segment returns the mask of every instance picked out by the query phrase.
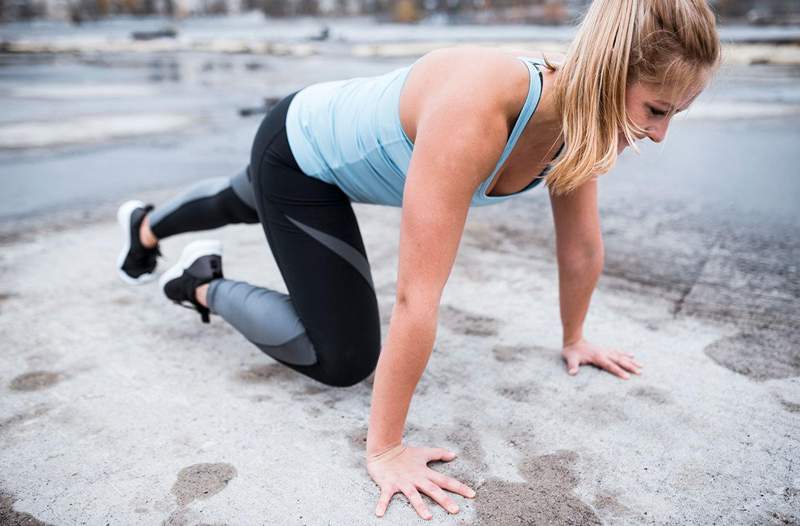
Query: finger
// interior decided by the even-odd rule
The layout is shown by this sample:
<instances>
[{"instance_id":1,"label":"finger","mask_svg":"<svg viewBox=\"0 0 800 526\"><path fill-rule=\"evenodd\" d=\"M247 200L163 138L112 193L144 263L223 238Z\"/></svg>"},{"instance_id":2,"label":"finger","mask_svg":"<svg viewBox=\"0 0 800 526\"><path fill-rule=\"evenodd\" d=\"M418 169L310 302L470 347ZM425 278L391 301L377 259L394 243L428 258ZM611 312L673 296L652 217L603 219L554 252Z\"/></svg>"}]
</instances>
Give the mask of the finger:
<instances>
[{"instance_id":1,"label":"finger","mask_svg":"<svg viewBox=\"0 0 800 526\"><path fill-rule=\"evenodd\" d=\"M459 494L467 498L475 498L476 492L465 484L453 478L431 469L428 470L428 478L440 487L452 492Z\"/></svg>"},{"instance_id":2,"label":"finger","mask_svg":"<svg viewBox=\"0 0 800 526\"><path fill-rule=\"evenodd\" d=\"M642 364L635 360L635 356L633 354L629 353L620 353L638 368L643 368Z\"/></svg>"},{"instance_id":3,"label":"finger","mask_svg":"<svg viewBox=\"0 0 800 526\"><path fill-rule=\"evenodd\" d=\"M438 486L429 480L421 484L417 487L450 513L454 514L458 513L459 508L455 502Z\"/></svg>"},{"instance_id":4,"label":"finger","mask_svg":"<svg viewBox=\"0 0 800 526\"><path fill-rule=\"evenodd\" d=\"M456 456L454 452L447 450L443 448L425 448L424 453L427 462L440 460L443 461L449 461L453 460Z\"/></svg>"},{"instance_id":5,"label":"finger","mask_svg":"<svg viewBox=\"0 0 800 526\"><path fill-rule=\"evenodd\" d=\"M386 511L390 501L396 490L391 490L382 488L380 496L376 507L375 512L378 517L383 517Z\"/></svg>"},{"instance_id":6,"label":"finger","mask_svg":"<svg viewBox=\"0 0 800 526\"><path fill-rule=\"evenodd\" d=\"M423 501L421 496L414 486L409 488L402 489L402 491L414 508L420 517L427 520L431 519L432 515Z\"/></svg>"},{"instance_id":7,"label":"finger","mask_svg":"<svg viewBox=\"0 0 800 526\"><path fill-rule=\"evenodd\" d=\"M608 358L601 358L603 359L598 359L597 364L600 367L610 372L623 379L629 379L629 374Z\"/></svg>"},{"instance_id":8,"label":"finger","mask_svg":"<svg viewBox=\"0 0 800 526\"><path fill-rule=\"evenodd\" d=\"M637 367L633 364L631 360L621 357L615 360L617 364L621 367L626 370L634 373L638 375L639 371Z\"/></svg>"},{"instance_id":9,"label":"finger","mask_svg":"<svg viewBox=\"0 0 800 526\"><path fill-rule=\"evenodd\" d=\"M580 360L577 355L573 354L569 354L566 358L568 374L573 375L577 374L579 370Z\"/></svg>"}]
</instances>

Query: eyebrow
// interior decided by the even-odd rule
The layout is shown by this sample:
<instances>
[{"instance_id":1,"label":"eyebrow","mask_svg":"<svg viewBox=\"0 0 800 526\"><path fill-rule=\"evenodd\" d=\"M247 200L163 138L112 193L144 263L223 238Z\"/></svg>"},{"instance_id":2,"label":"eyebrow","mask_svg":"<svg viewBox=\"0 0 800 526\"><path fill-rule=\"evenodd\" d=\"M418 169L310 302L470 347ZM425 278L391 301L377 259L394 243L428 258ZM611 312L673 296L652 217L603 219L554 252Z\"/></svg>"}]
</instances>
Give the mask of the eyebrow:
<instances>
[{"instance_id":1,"label":"eyebrow","mask_svg":"<svg viewBox=\"0 0 800 526\"><path fill-rule=\"evenodd\" d=\"M667 111L672 113L674 109L676 114L678 112L685 111L692 103L696 97L693 97L689 102L686 107L679 109L676 110L675 106L668 102L660 100L655 100L654 102L668 107Z\"/></svg>"}]
</instances>

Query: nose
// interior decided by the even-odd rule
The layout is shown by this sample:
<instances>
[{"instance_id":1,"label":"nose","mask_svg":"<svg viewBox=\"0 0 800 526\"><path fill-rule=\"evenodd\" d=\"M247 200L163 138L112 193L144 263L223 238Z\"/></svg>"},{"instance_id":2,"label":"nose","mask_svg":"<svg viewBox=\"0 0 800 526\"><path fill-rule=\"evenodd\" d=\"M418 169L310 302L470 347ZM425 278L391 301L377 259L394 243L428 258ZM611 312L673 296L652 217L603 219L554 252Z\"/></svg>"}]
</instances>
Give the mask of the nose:
<instances>
[{"instance_id":1,"label":"nose","mask_svg":"<svg viewBox=\"0 0 800 526\"><path fill-rule=\"evenodd\" d=\"M666 137L669 124L669 119L663 119L662 121L647 130L649 139L656 143L661 143Z\"/></svg>"}]
</instances>

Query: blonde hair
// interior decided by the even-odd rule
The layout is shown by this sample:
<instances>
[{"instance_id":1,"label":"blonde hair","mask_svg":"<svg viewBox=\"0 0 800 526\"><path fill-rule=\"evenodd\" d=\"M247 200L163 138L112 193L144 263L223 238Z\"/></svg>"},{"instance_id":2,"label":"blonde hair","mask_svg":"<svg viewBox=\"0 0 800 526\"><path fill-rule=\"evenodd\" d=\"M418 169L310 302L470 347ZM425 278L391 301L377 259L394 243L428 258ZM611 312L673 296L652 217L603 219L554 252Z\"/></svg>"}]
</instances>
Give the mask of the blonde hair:
<instances>
[{"instance_id":1,"label":"blonde hair","mask_svg":"<svg viewBox=\"0 0 800 526\"><path fill-rule=\"evenodd\" d=\"M594 177L611 169L616 161L619 130L633 145L635 133L643 134L628 118L626 111L626 89L632 82L639 81L669 86L674 93L685 93L696 85L702 71L717 68L720 58L720 45L713 14L705 0L594 0L583 20L562 64L558 67L545 58L546 66L553 71L560 70L555 82L554 101L561 117L565 146L547 174L546 183L554 194L568 193Z\"/></svg>"}]
</instances>

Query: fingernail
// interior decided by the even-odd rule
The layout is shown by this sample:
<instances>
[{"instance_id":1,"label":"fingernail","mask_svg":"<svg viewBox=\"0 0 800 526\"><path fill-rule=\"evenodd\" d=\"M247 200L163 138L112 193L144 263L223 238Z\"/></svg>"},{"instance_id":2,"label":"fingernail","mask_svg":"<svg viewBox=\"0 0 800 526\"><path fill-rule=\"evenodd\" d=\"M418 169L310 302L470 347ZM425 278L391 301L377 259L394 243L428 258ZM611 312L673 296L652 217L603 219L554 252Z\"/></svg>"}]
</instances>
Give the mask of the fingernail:
<instances>
[{"instance_id":1,"label":"fingernail","mask_svg":"<svg viewBox=\"0 0 800 526\"><path fill-rule=\"evenodd\" d=\"M449 509L449 512L455 514L456 512L457 514L459 510L458 506L454 506Z\"/></svg>"},{"instance_id":2,"label":"fingernail","mask_svg":"<svg viewBox=\"0 0 800 526\"><path fill-rule=\"evenodd\" d=\"M474 490L470 490L469 497L472 498L476 496L476 492Z\"/></svg>"}]
</instances>

